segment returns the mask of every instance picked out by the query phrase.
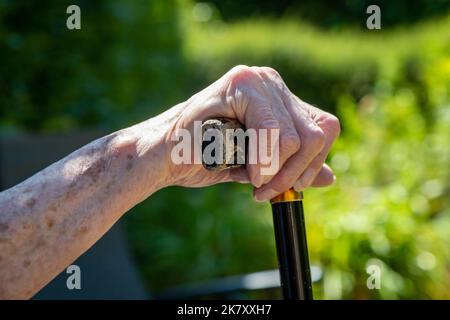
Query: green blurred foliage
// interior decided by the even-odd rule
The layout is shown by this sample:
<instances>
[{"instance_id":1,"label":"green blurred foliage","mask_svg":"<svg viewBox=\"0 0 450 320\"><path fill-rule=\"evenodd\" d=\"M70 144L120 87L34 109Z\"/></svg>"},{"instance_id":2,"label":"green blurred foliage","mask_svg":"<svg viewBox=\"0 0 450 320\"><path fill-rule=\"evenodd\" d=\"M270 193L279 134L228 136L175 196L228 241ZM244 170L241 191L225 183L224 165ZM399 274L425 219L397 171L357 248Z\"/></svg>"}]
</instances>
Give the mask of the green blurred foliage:
<instances>
[{"instance_id":1,"label":"green blurred foliage","mask_svg":"<svg viewBox=\"0 0 450 320\"><path fill-rule=\"evenodd\" d=\"M365 1L335 1L336 10L324 11L329 2L304 1L300 4L288 1L267 5L268 14L236 2L227 1L195 8L189 1L76 1L82 9L82 31L72 32L65 28L65 9L69 1L47 1L45 7L26 1L0 0L0 129L2 133L21 130L51 132L89 127L118 128L146 118L187 97L214 80L236 64L269 65L277 69L294 92L305 100L338 115L344 129L328 160L337 174L337 184L326 189L306 190L305 208L311 261L324 269L324 279L313 287L317 298L450 298L450 165L450 21L448 1L385 2L394 7L381 13L389 18L385 24L398 27L369 32L354 24L362 22L354 14L364 11ZM249 186L228 184L200 189L169 188L160 191L128 213L126 219L130 243L148 287L155 291L181 284L277 267L270 206L253 202ZM382 270L381 290L368 290L366 267L376 263ZM323 14L323 21L313 21L316 14ZM316 26L340 26L325 30ZM242 10L227 9L230 4ZM241 20L249 15L257 18Z\"/></svg>"},{"instance_id":2,"label":"green blurred foliage","mask_svg":"<svg viewBox=\"0 0 450 320\"><path fill-rule=\"evenodd\" d=\"M166 103L174 103L182 98L181 90L184 86L183 80L184 68L180 52L181 44L175 0L163 1L91 1L47 0L43 3L25 0L0 0L0 128L3 132L20 130L37 131L58 131L97 126L110 129L129 124L161 111ZM66 9L72 3L81 7L81 31L69 31L66 27Z\"/></svg>"},{"instance_id":3,"label":"green blurred foliage","mask_svg":"<svg viewBox=\"0 0 450 320\"><path fill-rule=\"evenodd\" d=\"M323 1L311 0L280 0L276 1L270 0L244 1L226 0L211 0L210 2L216 6L225 21L234 21L249 17L290 18L300 19L314 25L327 28L339 28L345 26L365 26L366 12L366 8L370 5L378 5L382 12L383 20L383 26L390 26L415 23L422 20L432 17L444 15L448 12L450 5L450 0L333 0L327 0ZM206 2L203 0L195 0L198 2Z\"/></svg>"}]
</instances>

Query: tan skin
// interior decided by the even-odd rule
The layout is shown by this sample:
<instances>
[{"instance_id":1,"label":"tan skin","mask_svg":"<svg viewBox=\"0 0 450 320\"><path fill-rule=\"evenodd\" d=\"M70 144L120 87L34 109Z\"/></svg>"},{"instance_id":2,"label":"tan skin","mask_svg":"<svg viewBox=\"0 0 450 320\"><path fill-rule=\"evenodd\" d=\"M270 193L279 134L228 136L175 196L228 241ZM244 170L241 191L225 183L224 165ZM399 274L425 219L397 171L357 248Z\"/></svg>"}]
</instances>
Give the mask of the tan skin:
<instances>
[{"instance_id":1,"label":"tan skin","mask_svg":"<svg viewBox=\"0 0 450 320\"><path fill-rule=\"evenodd\" d=\"M184 102L155 117L92 142L12 188L0 193L0 299L27 299L31 297L105 234L118 219L131 208L158 190L173 185L189 187L201 187L224 182L234 181L253 184L254 196L257 201L265 201L292 187L302 190L310 186L325 186L331 184L335 178L331 170L324 162L333 142L339 134L339 122L336 117L304 102L290 92L277 72L271 68L238 66L232 69L213 84ZM267 176L261 175L259 163L249 166L245 169L236 169L219 172L208 172L199 164L174 165L170 157L171 150L177 142L171 140L171 135L179 128L192 130L194 120L201 121L217 117L236 118L248 128L280 128L280 169L273 175Z\"/></svg>"}]
</instances>

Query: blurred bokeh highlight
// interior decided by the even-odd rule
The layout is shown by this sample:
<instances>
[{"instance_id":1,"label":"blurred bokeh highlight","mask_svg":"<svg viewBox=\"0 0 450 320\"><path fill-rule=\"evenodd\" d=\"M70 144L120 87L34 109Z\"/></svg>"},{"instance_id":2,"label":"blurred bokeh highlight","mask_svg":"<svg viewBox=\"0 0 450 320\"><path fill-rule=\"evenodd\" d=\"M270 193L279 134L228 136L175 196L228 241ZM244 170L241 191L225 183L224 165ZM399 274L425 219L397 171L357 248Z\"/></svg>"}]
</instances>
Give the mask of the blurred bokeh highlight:
<instances>
[{"instance_id":1,"label":"blurred bokeh highlight","mask_svg":"<svg viewBox=\"0 0 450 320\"><path fill-rule=\"evenodd\" d=\"M55 1L0 0L0 135L4 137L23 134L63 133L95 129L109 132L146 119L189 97L237 64L270 66L277 69L293 92L306 101L337 115L341 119L342 133L328 159L337 176L337 184L325 189L312 189L305 192L305 209L311 263L322 269L322 279L314 284L315 297L321 299L450 299L450 1L357 1L223 1L199 2L183 0L155 1ZM199 189L168 188L160 191L129 212L125 218L128 241L142 278L150 291L157 292L176 286L234 275L275 269L277 265L270 206L253 202L250 186L229 184ZM381 5L382 30L366 30L366 8L371 2ZM66 7L78 3L82 13L82 30L70 32L66 27ZM381 290L368 290L366 267L372 264L381 266ZM243 297L272 298L274 292L264 291L246 293Z\"/></svg>"}]
</instances>

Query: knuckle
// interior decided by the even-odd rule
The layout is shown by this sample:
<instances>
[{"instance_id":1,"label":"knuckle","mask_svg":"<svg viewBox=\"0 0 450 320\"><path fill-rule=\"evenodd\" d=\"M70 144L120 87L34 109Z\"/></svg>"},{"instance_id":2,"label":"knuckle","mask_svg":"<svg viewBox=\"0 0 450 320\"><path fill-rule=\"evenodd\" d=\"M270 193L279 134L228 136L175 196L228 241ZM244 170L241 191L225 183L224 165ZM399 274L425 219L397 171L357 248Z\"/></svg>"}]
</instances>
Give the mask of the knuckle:
<instances>
[{"instance_id":1,"label":"knuckle","mask_svg":"<svg viewBox=\"0 0 450 320\"><path fill-rule=\"evenodd\" d=\"M314 126L316 127L311 128L308 133L307 136L307 140L309 143L309 147L314 150L320 150L324 147L325 141L325 135L323 131L318 126Z\"/></svg>"},{"instance_id":2,"label":"knuckle","mask_svg":"<svg viewBox=\"0 0 450 320\"><path fill-rule=\"evenodd\" d=\"M242 65L238 65L234 66L231 70L230 68L230 72L238 72L242 70L245 70L250 69L252 68L246 65L240 64Z\"/></svg>"},{"instance_id":3,"label":"knuckle","mask_svg":"<svg viewBox=\"0 0 450 320\"><path fill-rule=\"evenodd\" d=\"M257 72L254 68L244 65L239 65L234 67L229 71L229 75L232 82L236 82L244 80L251 80L258 76Z\"/></svg>"},{"instance_id":4,"label":"knuckle","mask_svg":"<svg viewBox=\"0 0 450 320\"><path fill-rule=\"evenodd\" d=\"M262 70L268 74L269 75L275 78L281 78L280 74L274 69L271 67L264 66L260 68L262 69L260 70Z\"/></svg>"},{"instance_id":5,"label":"knuckle","mask_svg":"<svg viewBox=\"0 0 450 320\"><path fill-rule=\"evenodd\" d=\"M341 132L341 128L339 120L337 117L329 113L324 121L324 124L329 130L331 134L335 137L339 136L340 132Z\"/></svg>"}]
</instances>

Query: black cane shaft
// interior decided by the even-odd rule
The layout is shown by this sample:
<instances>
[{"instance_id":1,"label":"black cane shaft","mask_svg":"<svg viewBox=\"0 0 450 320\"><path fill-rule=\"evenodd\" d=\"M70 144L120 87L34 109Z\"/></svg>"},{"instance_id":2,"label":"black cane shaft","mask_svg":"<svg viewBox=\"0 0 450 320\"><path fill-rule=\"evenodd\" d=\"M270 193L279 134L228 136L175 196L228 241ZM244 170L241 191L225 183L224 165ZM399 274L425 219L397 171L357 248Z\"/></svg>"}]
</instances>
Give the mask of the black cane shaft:
<instances>
[{"instance_id":1,"label":"black cane shaft","mask_svg":"<svg viewBox=\"0 0 450 320\"><path fill-rule=\"evenodd\" d=\"M302 201L284 201L272 203L272 208L276 243L283 297L288 300L312 300L313 297L306 235L303 211Z\"/></svg>"},{"instance_id":2,"label":"black cane shaft","mask_svg":"<svg viewBox=\"0 0 450 320\"><path fill-rule=\"evenodd\" d=\"M272 206L277 251L283 295L284 299L309 300L313 299L306 235L302 203L302 194L297 192L291 188L271 200ZM205 121L202 126L202 155L211 141L207 139L203 139L205 133L209 130L215 130L220 132L222 137L223 149L219 154L223 156L221 162L214 161L210 163L204 161L205 157L202 156L203 165L208 170L220 170L243 166L242 162L236 162L236 160L246 160L246 156L239 158L239 151L242 146L236 145L235 139L230 139L231 136L226 134L227 130L231 130L246 129L237 121L232 119L218 118ZM246 154L247 147L243 148Z\"/></svg>"}]
</instances>

